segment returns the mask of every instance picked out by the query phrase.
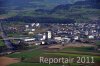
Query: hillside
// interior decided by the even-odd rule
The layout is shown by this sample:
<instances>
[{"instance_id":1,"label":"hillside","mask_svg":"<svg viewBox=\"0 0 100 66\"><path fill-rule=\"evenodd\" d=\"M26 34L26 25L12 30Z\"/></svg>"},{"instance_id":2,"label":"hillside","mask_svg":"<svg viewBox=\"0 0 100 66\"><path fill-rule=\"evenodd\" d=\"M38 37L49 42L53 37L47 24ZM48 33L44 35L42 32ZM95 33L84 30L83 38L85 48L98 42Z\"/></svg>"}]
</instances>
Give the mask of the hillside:
<instances>
[{"instance_id":1,"label":"hillside","mask_svg":"<svg viewBox=\"0 0 100 66\"><path fill-rule=\"evenodd\" d=\"M48 5L45 4L44 6L44 4L40 5L36 4L35 3L34 5L32 0L21 0L19 4L19 1L14 1L14 0L11 2L15 2L13 4L11 3L8 4L10 8L9 10L8 8L7 14L0 15L3 16L7 15L5 16L9 17L7 18L14 19L13 17L19 16L24 18L25 17L32 17L29 19L34 18L51 18L51 20L56 19L63 19L61 20L66 19L66 20L68 19L73 20L77 22L96 22L100 20L100 0L87 0L83 1L85 0L82 1L78 0L74 2L71 0L70 1L70 3L68 2L69 0L66 2L64 1L66 0L64 0L60 3L60 0L57 1L58 4L59 2L59 5L55 4L56 5L55 8L53 4L52 6L49 5L54 3L53 2L55 1L49 0L47 1L51 3L50 4ZM41 0L35 0L33 1L36 3L38 1L38 3L41 3ZM53 8L43 8L46 6L51 7L53 6ZM26 19L26 20L26 21L30 22L32 21L27 18ZM5 12L2 8L3 12L2 10L1 13L5 13ZM17 6L15 9L15 6L17 5L19 5L20 7ZM64 2L66 3L60 4L63 2ZM47 20L43 20L43 21L47 21L48 22ZM10 6L12 5L16 5L14 6ZM37 5L39 6L34 6ZM44 1L46 0L42 0ZM29 3L30 2L32 3ZM15 19L16 21L16 18Z\"/></svg>"},{"instance_id":2,"label":"hillside","mask_svg":"<svg viewBox=\"0 0 100 66\"><path fill-rule=\"evenodd\" d=\"M78 22L89 22L94 21L94 22L98 20L100 20L100 3L96 1L86 0L88 1L79 1L73 4L60 5L56 7L52 10L52 14L55 14L60 16L61 17L62 16L64 18L70 18L76 20Z\"/></svg>"},{"instance_id":3,"label":"hillside","mask_svg":"<svg viewBox=\"0 0 100 66\"><path fill-rule=\"evenodd\" d=\"M24 12L19 13L23 16L27 16L38 17L50 17L54 18L67 19L71 19L76 21L77 22L92 22L99 21L100 19L100 10L99 6L97 8L97 4L98 5L100 5L99 2L95 1L88 0L84 1L78 1L73 4L69 4L59 5L52 9L51 10L39 9L36 10L31 12L30 11Z\"/></svg>"}]
</instances>

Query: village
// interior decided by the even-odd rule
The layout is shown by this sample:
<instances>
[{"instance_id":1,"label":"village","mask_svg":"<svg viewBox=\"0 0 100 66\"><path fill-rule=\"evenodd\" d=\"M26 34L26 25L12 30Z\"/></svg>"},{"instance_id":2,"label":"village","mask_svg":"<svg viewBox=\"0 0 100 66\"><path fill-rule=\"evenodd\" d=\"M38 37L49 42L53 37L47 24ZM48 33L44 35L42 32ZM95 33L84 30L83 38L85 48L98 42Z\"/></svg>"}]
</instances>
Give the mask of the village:
<instances>
[{"instance_id":1,"label":"village","mask_svg":"<svg viewBox=\"0 0 100 66\"><path fill-rule=\"evenodd\" d=\"M74 41L83 42L91 42L89 43L95 42L95 41L100 39L100 28L99 24L94 23L94 24L85 23L81 23L67 24L58 24L60 23L56 24L51 24L41 23L43 24L39 23L32 23L30 24L20 24L16 25L12 26L14 25L7 26L6 25L5 30L7 33L9 38L13 38L18 39L18 38L24 41L28 42L35 41L40 41L38 42L44 41L48 43L53 41L56 42L61 42L62 44L65 43L76 42ZM17 38L16 36L17 33Z\"/></svg>"}]
</instances>

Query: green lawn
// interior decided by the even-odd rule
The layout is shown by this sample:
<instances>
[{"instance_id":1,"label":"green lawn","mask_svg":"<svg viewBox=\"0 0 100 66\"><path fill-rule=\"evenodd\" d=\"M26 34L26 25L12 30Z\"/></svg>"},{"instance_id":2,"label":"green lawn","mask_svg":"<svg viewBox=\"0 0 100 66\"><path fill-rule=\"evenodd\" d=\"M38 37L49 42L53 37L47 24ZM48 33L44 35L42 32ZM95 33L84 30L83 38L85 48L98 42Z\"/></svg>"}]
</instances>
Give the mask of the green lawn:
<instances>
[{"instance_id":1,"label":"green lawn","mask_svg":"<svg viewBox=\"0 0 100 66\"><path fill-rule=\"evenodd\" d=\"M87 52L93 52L94 50L94 48L92 47L76 47L78 48L74 47L76 48L65 48L60 51L74 51Z\"/></svg>"},{"instance_id":2,"label":"green lawn","mask_svg":"<svg viewBox=\"0 0 100 66\"><path fill-rule=\"evenodd\" d=\"M59 58L66 57L64 58L72 57L70 58L83 57L94 57L94 61L96 62L100 62L100 56L93 56L90 54L87 55L77 54L64 53L58 52L60 51L56 52L50 52L52 51L49 52L41 50L33 50L31 51L26 51L18 53L16 53L8 55L8 57L19 58L23 57L24 56L26 60L25 62L22 62L9 65L10 66L61 66L61 64L49 64L51 65L47 64L45 64L35 63L38 61L39 63L39 57L48 57L51 58L49 57L55 58ZM79 66L81 65L74 63L76 64L72 63L74 64L71 64L71 66ZM92 65L88 65L86 66L90 66ZM74 49L73 48L73 50L74 50ZM85 51L86 51L86 50L85 49Z\"/></svg>"},{"instance_id":3,"label":"green lawn","mask_svg":"<svg viewBox=\"0 0 100 66\"><path fill-rule=\"evenodd\" d=\"M20 62L22 63L17 63L9 65L10 66L62 66L64 64L46 64L36 63L24 63ZM72 63L69 65L74 66L79 66L81 65L74 63ZM64 63L65 66L69 64L65 64ZM87 66L88 66L88 65L87 64Z\"/></svg>"},{"instance_id":4,"label":"green lawn","mask_svg":"<svg viewBox=\"0 0 100 66\"><path fill-rule=\"evenodd\" d=\"M77 54L73 54L61 53L46 53L44 56L57 57L66 57L64 58L69 57L73 57L71 58L75 57L73 58L82 57L94 57L94 61L96 62L100 62L100 56L98 56L86 55Z\"/></svg>"},{"instance_id":5,"label":"green lawn","mask_svg":"<svg viewBox=\"0 0 100 66\"><path fill-rule=\"evenodd\" d=\"M18 63L9 65L10 66L61 66L61 64L46 64L34 63Z\"/></svg>"},{"instance_id":6,"label":"green lawn","mask_svg":"<svg viewBox=\"0 0 100 66\"><path fill-rule=\"evenodd\" d=\"M84 56L87 57L91 57L91 56L95 58L96 61L100 61L100 56L96 56L88 55L76 54L62 53L58 52L54 53L49 52L51 53L45 51L37 50L32 50L34 51L29 51L18 53L8 55L8 57L19 58L23 57L24 56L26 58L38 58L42 56L49 57L76 57L80 56L80 57Z\"/></svg>"},{"instance_id":7,"label":"green lawn","mask_svg":"<svg viewBox=\"0 0 100 66\"><path fill-rule=\"evenodd\" d=\"M36 63L29 63L19 62L21 63L17 63L9 65L7 66L64 66L62 65L67 66L69 65L69 64L48 64ZM81 64L74 63L70 63L70 65L70 66L81 66ZM84 66L92 66L94 65L84 64Z\"/></svg>"},{"instance_id":8,"label":"green lawn","mask_svg":"<svg viewBox=\"0 0 100 66\"><path fill-rule=\"evenodd\" d=\"M26 51L18 53L16 53L8 55L8 57L12 57L19 58L23 56L27 58L32 58L33 56L36 57L43 55L45 55L45 53L49 53L50 52L40 50L33 50L31 51ZM58 51L58 53L62 51L74 51L87 52L94 50L91 48L85 47L87 48L83 47L81 48L66 48L62 50ZM34 48L36 48L35 46ZM49 51L51 52L53 51Z\"/></svg>"},{"instance_id":9,"label":"green lawn","mask_svg":"<svg viewBox=\"0 0 100 66\"><path fill-rule=\"evenodd\" d=\"M25 51L20 53L16 53L8 55L8 57L19 58L23 57L24 56L26 58L30 58L34 57L39 56L44 53L42 52L44 51L34 50L32 51Z\"/></svg>"}]
</instances>

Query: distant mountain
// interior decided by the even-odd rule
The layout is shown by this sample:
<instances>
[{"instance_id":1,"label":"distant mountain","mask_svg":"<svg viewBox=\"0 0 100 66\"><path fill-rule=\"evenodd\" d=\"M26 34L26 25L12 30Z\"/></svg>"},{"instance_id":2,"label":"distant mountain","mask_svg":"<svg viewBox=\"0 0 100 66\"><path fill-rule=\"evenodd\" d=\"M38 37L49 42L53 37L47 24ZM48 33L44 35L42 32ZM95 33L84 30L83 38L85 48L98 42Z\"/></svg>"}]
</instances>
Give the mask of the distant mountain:
<instances>
[{"instance_id":1,"label":"distant mountain","mask_svg":"<svg viewBox=\"0 0 100 66\"><path fill-rule=\"evenodd\" d=\"M53 12L60 10L67 10L71 8L71 7L75 7L82 8L82 7L87 8L95 8L100 9L100 0L87 0L83 1L78 1L73 4L60 5L56 6L53 10Z\"/></svg>"},{"instance_id":2,"label":"distant mountain","mask_svg":"<svg viewBox=\"0 0 100 66\"><path fill-rule=\"evenodd\" d=\"M55 12L61 10L66 10L71 9L69 8L73 5L71 4L68 4L64 5L59 5L55 7L52 11L53 12Z\"/></svg>"},{"instance_id":3,"label":"distant mountain","mask_svg":"<svg viewBox=\"0 0 100 66\"><path fill-rule=\"evenodd\" d=\"M36 9L35 12L41 13L45 13L50 14L51 12L51 10L43 9Z\"/></svg>"},{"instance_id":4,"label":"distant mountain","mask_svg":"<svg viewBox=\"0 0 100 66\"><path fill-rule=\"evenodd\" d=\"M66 4L73 3L77 1L82 1L80 0L0 0L0 8L2 3L4 5L1 7L5 7L3 6L8 7L10 8L8 9L12 9L13 8L14 9L20 7L22 7L22 10L24 8L28 8L39 9L37 8L49 9L61 4Z\"/></svg>"},{"instance_id":5,"label":"distant mountain","mask_svg":"<svg viewBox=\"0 0 100 66\"><path fill-rule=\"evenodd\" d=\"M18 18L16 17L17 18L13 18L12 15L10 19L7 20L10 21L12 19L16 20L17 23L18 19L20 21L22 20L23 21L21 17L25 17L23 18L25 21L26 22L30 22L28 21L32 22L34 17L35 19L40 21L40 22L44 21L42 22L50 22L48 21L54 22L52 21L58 22L58 21L62 22L64 19L64 24L66 21L67 23L67 18L69 22L69 20L72 20L73 22L77 21L78 22L91 22L96 20L100 20L100 0L0 0L0 5L1 7L5 6L7 8L0 8L1 14L4 12L5 12L4 9L8 9L6 11L8 11L12 10L8 16L11 14L11 15L16 14L13 16L18 16ZM33 19L30 19L31 18Z\"/></svg>"},{"instance_id":6,"label":"distant mountain","mask_svg":"<svg viewBox=\"0 0 100 66\"><path fill-rule=\"evenodd\" d=\"M72 23L76 22L72 19L62 19L49 17L33 17L27 16L29 17L25 16L21 17L22 16L16 16L9 18L5 19L1 19L2 22L6 22L4 21L9 22L18 22L22 21L23 23L23 21L27 23L34 23L32 22L38 23L36 22L43 23L65 23L63 24L68 23Z\"/></svg>"},{"instance_id":7,"label":"distant mountain","mask_svg":"<svg viewBox=\"0 0 100 66\"><path fill-rule=\"evenodd\" d=\"M78 1L75 3L74 4L74 5L78 5L83 6L90 8L95 8L100 9L100 0L86 0L84 1Z\"/></svg>"},{"instance_id":8,"label":"distant mountain","mask_svg":"<svg viewBox=\"0 0 100 66\"><path fill-rule=\"evenodd\" d=\"M87 0L83 1L78 1L72 4L66 4L62 5L64 4L56 6L53 10L52 8L52 11L51 11L54 17L55 14L55 17L66 18L66 19L69 18L76 20L78 22L95 22L95 20L100 20L100 0Z\"/></svg>"}]
</instances>

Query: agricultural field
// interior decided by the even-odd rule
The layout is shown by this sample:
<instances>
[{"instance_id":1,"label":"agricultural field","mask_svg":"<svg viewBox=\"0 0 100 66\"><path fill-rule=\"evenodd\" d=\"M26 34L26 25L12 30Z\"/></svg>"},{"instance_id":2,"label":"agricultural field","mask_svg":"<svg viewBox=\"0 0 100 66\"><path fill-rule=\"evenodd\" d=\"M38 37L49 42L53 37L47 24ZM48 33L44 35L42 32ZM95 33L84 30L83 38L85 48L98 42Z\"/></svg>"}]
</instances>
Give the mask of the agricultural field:
<instances>
[{"instance_id":1,"label":"agricultural field","mask_svg":"<svg viewBox=\"0 0 100 66\"><path fill-rule=\"evenodd\" d=\"M94 59L96 63L92 64L82 64L85 66L92 66L96 64L98 63L96 62L100 62L100 56L97 55L85 54L85 50L86 52L86 53L90 51L92 49L88 48L84 48L83 47L79 48L75 49L77 48L63 48L65 49L58 51L60 50L56 51L50 50L51 51L47 51L40 49L42 50L34 50L21 52L8 55L8 57L15 58L19 58L23 57L26 59L22 62L21 60L21 62L9 65L10 66L24 66L22 65L27 66L43 66L41 65L46 66L52 66L50 65L55 66L60 66L64 64L60 63L62 64L43 64L39 63L39 58L41 57L56 58L65 57L63 58L70 57L74 58L81 57L94 57ZM69 51L74 51L72 50L77 49L75 51L83 52L83 54L79 53L67 53L68 50ZM80 66L80 64L75 63L71 63L71 66ZM67 65L69 64L65 64L63 65ZM82 49L84 50L79 50ZM65 51L66 51L66 52L62 52Z\"/></svg>"}]
</instances>

